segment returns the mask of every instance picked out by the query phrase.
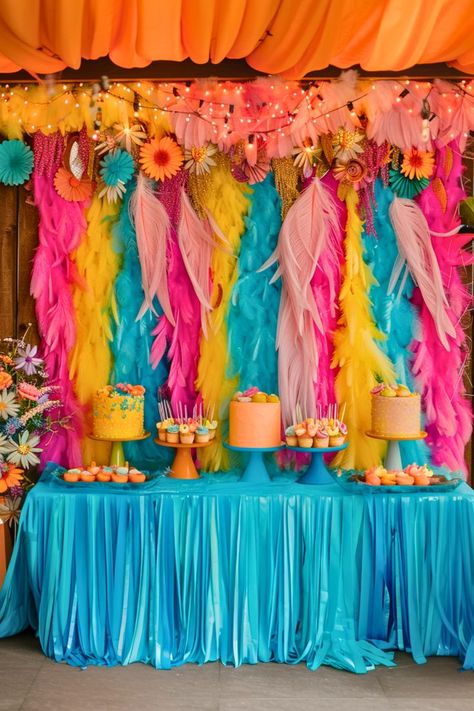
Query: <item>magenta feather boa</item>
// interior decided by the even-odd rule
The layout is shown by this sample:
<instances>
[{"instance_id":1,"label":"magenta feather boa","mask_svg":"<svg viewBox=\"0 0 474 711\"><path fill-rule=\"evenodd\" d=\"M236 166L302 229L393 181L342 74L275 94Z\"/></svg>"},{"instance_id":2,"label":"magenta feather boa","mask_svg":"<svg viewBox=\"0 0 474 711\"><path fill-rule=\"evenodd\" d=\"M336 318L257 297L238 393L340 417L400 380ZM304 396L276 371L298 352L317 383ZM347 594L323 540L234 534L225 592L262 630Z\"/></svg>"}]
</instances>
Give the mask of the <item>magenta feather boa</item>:
<instances>
[{"instance_id":1,"label":"magenta feather boa","mask_svg":"<svg viewBox=\"0 0 474 711\"><path fill-rule=\"evenodd\" d=\"M445 349L439 339L432 316L422 299L419 290L415 290L414 301L420 310L421 331L420 340L414 342L412 349L414 353L413 372L423 397L426 414L426 425L433 463L437 465L446 465L449 469L467 471L463 453L472 431L472 417L470 403L465 399L462 373L467 357L466 337L461 324L462 317L470 305L471 299L460 278L458 267L472 263L473 258L462 250L470 240L470 235L456 234L452 236L432 236L432 242L441 272L444 287L449 305L448 315L456 330L455 338L448 336L449 350ZM461 186L462 164L458 145L454 143L437 151L435 180L420 196L418 201L432 232L446 233L459 226L460 222L457 212L458 202L466 196Z\"/></svg>"},{"instance_id":2,"label":"magenta feather boa","mask_svg":"<svg viewBox=\"0 0 474 711\"><path fill-rule=\"evenodd\" d=\"M165 181L159 190L159 198L165 207L169 216L171 229L168 244L168 289L171 306L176 325L172 325L165 315L161 316L153 333L155 338L151 352L152 363L155 368L163 356L167 347L170 364L168 383L173 411L177 412L178 403L187 407L190 416L197 398L195 384L199 354L199 337L201 325L201 306L188 275L178 243L177 232L180 215L181 190L186 180L186 174L182 171L171 179Z\"/></svg>"},{"instance_id":3,"label":"magenta feather boa","mask_svg":"<svg viewBox=\"0 0 474 711\"><path fill-rule=\"evenodd\" d=\"M53 461L65 466L76 466L82 463L80 441L83 431L83 411L75 395L69 375L68 358L76 339L76 329L71 287L80 280L70 254L77 248L86 229L84 213L84 203L67 202L57 194L53 184L54 176L60 164L64 139L58 134L47 136L37 132L34 137L35 166L33 180L35 201L39 214L39 244L34 261L31 285L31 292L35 299L39 330L42 340L42 352L51 384L59 386L62 405L54 414L59 418L68 418L65 428L58 428L53 436L44 438L42 445L41 464Z\"/></svg>"}]
</instances>

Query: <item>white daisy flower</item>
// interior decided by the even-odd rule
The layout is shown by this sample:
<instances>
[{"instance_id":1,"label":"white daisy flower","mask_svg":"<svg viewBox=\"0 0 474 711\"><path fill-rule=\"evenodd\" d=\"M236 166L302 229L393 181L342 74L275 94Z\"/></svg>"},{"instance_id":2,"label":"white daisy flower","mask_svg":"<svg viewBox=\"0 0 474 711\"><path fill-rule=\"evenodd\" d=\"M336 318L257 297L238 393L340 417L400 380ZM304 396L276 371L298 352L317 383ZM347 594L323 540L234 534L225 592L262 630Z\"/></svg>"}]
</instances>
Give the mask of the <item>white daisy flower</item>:
<instances>
[{"instance_id":1,"label":"white daisy flower","mask_svg":"<svg viewBox=\"0 0 474 711\"><path fill-rule=\"evenodd\" d=\"M27 469L31 466L39 463L40 461L36 453L43 450L37 446L40 440L38 436L34 435L30 437L30 433L28 431L24 431L20 436L18 442L16 442L10 437L8 441L8 452L7 461L14 463L16 465L20 465L22 468Z\"/></svg>"},{"instance_id":2,"label":"white daisy flower","mask_svg":"<svg viewBox=\"0 0 474 711\"><path fill-rule=\"evenodd\" d=\"M2 435L0 435L0 463L3 459L2 454L7 453L9 450L9 443L7 438Z\"/></svg>"},{"instance_id":3,"label":"white daisy flower","mask_svg":"<svg viewBox=\"0 0 474 711\"><path fill-rule=\"evenodd\" d=\"M0 418L6 420L10 417L15 417L18 413L20 408L15 398L15 394L6 390L2 390L0 393Z\"/></svg>"}]
</instances>

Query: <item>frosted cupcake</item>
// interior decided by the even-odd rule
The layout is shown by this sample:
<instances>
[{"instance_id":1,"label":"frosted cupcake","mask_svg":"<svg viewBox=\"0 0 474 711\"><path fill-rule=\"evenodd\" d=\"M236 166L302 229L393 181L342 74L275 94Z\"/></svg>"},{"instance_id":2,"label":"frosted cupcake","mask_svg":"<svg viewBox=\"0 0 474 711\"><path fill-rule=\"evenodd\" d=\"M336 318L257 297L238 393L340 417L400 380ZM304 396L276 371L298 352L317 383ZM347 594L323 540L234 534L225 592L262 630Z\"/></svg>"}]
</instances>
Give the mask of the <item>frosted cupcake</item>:
<instances>
[{"instance_id":1,"label":"frosted cupcake","mask_svg":"<svg viewBox=\"0 0 474 711\"><path fill-rule=\"evenodd\" d=\"M319 427L316 432L314 439L314 446L317 448L327 448L329 445L329 435L327 429L324 427Z\"/></svg>"},{"instance_id":2,"label":"frosted cupcake","mask_svg":"<svg viewBox=\"0 0 474 711\"><path fill-rule=\"evenodd\" d=\"M344 444L347 433L347 428L345 424L340 422L334 424L334 427L328 428L329 438L329 447L335 447L341 446Z\"/></svg>"},{"instance_id":3,"label":"frosted cupcake","mask_svg":"<svg viewBox=\"0 0 474 711\"><path fill-rule=\"evenodd\" d=\"M175 424L174 424L167 426L166 435L166 441L169 443L179 443L179 425Z\"/></svg>"},{"instance_id":4,"label":"frosted cupcake","mask_svg":"<svg viewBox=\"0 0 474 711\"><path fill-rule=\"evenodd\" d=\"M292 426L287 427L285 431L286 444L292 447L297 446L298 442L298 440L296 434L294 425L290 425Z\"/></svg>"},{"instance_id":5,"label":"frosted cupcake","mask_svg":"<svg viewBox=\"0 0 474 711\"><path fill-rule=\"evenodd\" d=\"M199 426L196 430L195 437L197 443L205 443L209 442L210 439L209 430L207 427L203 426Z\"/></svg>"},{"instance_id":6,"label":"frosted cupcake","mask_svg":"<svg viewBox=\"0 0 474 711\"><path fill-rule=\"evenodd\" d=\"M195 437L194 433L190 431L190 428L188 424L181 424L179 427L180 442L183 444L192 444Z\"/></svg>"},{"instance_id":7,"label":"frosted cupcake","mask_svg":"<svg viewBox=\"0 0 474 711\"><path fill-rule=\"evenodd\" d=\"M207 424L209 431L209 439L212 440L216 437L216 434L218 425L218 421L217 420L214 420L210 421L208 425Z\"/></svg>"},{"instance_id":8,"label":"frosted cupcake","mask_svg":"<svg viewBox=\"0 0 474 711\"><path fill-rule=\"evenodd\" d=\"M295 427L295 432L297 436L298 446L304 448L311 448L313 443L313 438L308 434L305 423L299 424Z\"/></svg>"},{"instance_id":9,"label":"frosted cupcake","mask_svg":"<svg viewBox=\"0 0 474 711\"><path fill-rule=\"evenodd\" d=\"M166 442L166 432L167 426L168 426L166 422L160 422L155 426L157 426L158 436L159 441Z\"/></svg>"}]
</instances>

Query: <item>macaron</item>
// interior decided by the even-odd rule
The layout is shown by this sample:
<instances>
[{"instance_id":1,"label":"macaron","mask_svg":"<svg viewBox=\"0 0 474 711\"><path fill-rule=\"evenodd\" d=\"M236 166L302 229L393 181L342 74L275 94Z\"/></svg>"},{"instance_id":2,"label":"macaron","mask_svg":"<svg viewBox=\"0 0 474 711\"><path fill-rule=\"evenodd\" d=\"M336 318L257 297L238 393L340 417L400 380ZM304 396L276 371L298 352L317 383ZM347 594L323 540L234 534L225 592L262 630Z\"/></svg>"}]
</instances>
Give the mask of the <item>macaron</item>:
<instances>
[{"instance_id":1,"label":"macaron","mask_svg":"<svg viewBox=\"0 0 474 711\"><path fill-rule=\"evenodd\" d=\"M116 483L123 484L128 482L128 475L129 474L125 475L115 472L111 473L111 478L114 483Z\"/></svg>"},{"instance_id":2,"label":"macaron","mask_svg":"<svg viewBox=\"0 0 474 711\"><path fill-rule=\"evenodd\" d=\"M82 471L80 475L80 480L84 482L89 482L89 483L97 481L96 480L96 475L91 473L87 471Z\"/></svg>"},{"instance_id":3,"label":"macaron","mask_svg":"<svg viewBox=\"0 0 474 711\"><path fill-rule=\"evenodd\" d=\"M73 483L77 482L79 479L80 474L76 471L72 470L68 471L65 471L63 475L63 479L68 482Z\"/></svg>"},{"instance_id":4,"label":"macaron","mask_svg":"<svg viewBox=\"0 0 474 711\"><path fill-rule=\"evenodd\" d=\"M111 478L111 473L102 470L98 472L96 479L100 482L107 483L105 482L110 482Z\"/></svg>"}]
</instances>

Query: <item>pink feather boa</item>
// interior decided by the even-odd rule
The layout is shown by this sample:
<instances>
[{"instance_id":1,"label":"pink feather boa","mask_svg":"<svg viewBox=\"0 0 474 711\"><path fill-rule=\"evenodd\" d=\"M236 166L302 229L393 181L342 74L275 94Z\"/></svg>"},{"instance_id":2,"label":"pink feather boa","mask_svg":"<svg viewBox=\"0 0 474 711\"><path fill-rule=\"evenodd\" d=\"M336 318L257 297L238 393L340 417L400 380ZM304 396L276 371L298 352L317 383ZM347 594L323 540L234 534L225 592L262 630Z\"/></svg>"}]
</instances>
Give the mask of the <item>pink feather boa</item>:
<instances>
[{"instance_id":1,"label":"pink feather boa","mask_svg":"<svg viewBox=\"0 0 474 711\"><path fill-rule=\"evenodd\" d=\"M177 232L180 215L181 190L186 180L186 174L182 171L171 179L165 181L159 190L159 198L166 208L170 221L171 230L168 245L168 287L170 302L176 325L172 325L165 315L161 316L153 333L155 338L151 351L152 364L155 368L169 346L168 355L170 363L168 383L173 411L177 412L178 403L186 406L190 415L197 399L195 384L199 354L199 337L201 325L201 306L188 275L178 243Z\"/></svg>"},{"instance_id":2,"label":"pink feather boa","mask_svg":"<svg viewBox=\"0 0 474 711\"><path fill-rule=\"evenodd\" d=\"M39 214L39 244L34 261L31 285L31 292L36 301L36 311L42 343L42 352L51 384L59 386L62 405L54 414L57 418L69 418L65 428L58 428L54 435L42 441L41 465L53 461L65 466L76 466L82 463L80 444L83 428L83 411L74 393L73 384L69 378L68 357L76 339L76 329L71 287L80 280L70 254L77 248L86 229L84 213L84 203L67 202L57 194L53 184L54 176L60 164L63 142L60 134L46 136L37 132L34 137L35 166L33 181L35 201Z\"/></svg>"},{"instance_id":3,"label":"pink feather boa","mask_svg":"<svg viewBox=\"0 0 474 711\"><path fill-rule=\"evenodd\" d=\"M433 464L446 465L449 469L467 471L463 453L472 431L472 417L470 404L464 397L465 392L462 375L462 371L467 358L466 337L461 325L462 316L470 305L471 299L460 278L458 267L472 263L474 258L463 251L463 247L471 240L471 235L456 234L452 236L432 236L432 244L437 257L449 306L448 315L456 330L456 337L448 336L449 351L444 348L438 336L432 316L422 299L419 290L415 292L413 300L420 309L421 333L420 341L413 342L412 349L414 353L413 372L423 397L427 423L428 443L431 447ZM461 155L457 143L452 142L449 147L438 149L436 159L436 182L431 184L417 199L432 232L446 233L460 225L457 208L459 201L465 197L460 180L462 173ZM446 201L444 206L440 201L439 196Z\"/></svg>"}]
</instances>

